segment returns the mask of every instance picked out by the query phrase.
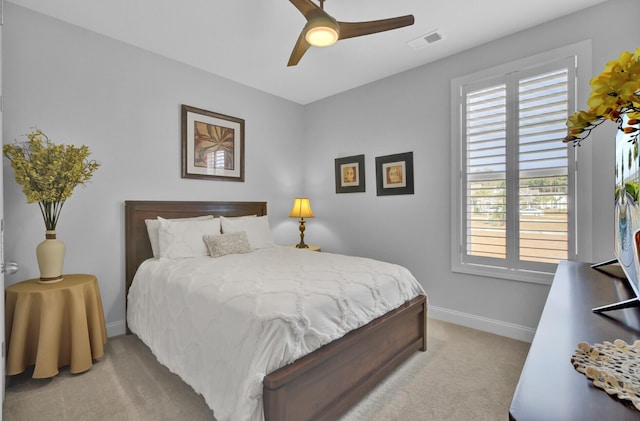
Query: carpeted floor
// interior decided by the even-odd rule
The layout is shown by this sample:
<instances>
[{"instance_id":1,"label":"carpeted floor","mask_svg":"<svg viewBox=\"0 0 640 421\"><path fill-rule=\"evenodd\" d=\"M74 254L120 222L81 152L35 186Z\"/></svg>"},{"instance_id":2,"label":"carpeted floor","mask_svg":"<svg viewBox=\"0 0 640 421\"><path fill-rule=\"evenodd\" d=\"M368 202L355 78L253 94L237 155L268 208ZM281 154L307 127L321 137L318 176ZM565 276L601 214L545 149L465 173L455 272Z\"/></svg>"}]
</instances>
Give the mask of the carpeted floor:
<instances>
[{"instance_id":1,"label":"carpeted floor","mask_svg":"<svg viewBox=\"0 0 640 421\"><path fill-rule=\"evenodd\" d=\"M434 320L428 320L428 352L417 353L345 415L342 421L383 421L456 420L492 421L508 418L508 408L530 344ZM87 373L72 375L65 368L53 379L31 379L29 371L8 378L3 409L3 420L214 420L214 415L202 398L176 376L160 365L146 346L133 335L110 338L106 348L106 354Z\"/></svg>"}]
</instances>

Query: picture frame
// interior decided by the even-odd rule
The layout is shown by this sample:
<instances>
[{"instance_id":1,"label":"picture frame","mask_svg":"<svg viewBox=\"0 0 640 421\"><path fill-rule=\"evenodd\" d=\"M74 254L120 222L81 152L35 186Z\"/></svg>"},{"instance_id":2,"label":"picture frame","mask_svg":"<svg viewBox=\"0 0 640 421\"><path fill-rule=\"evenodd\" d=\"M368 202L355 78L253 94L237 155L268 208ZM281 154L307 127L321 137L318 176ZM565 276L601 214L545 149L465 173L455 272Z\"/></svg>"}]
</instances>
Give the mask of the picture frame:
<instances>
[{"instance_id":1,"label":"picture frame","mask_svg":"<svg viewBox=\"0 0 640 421\"><path fill-rule=\"evenodd\" d=\"M181 138L182 154L182 178L221 180L243 182L245 174L244 162L245 158L244 129L244 120L238 118L182 104L181 111L182 134Z\"/></svg>"},{"instance_id":2,"label":"picture frame","mask_svg":"<svg viewBox=\"0 0 640 421\"><path fill-rule=\"evenodd\" d=\"M376 174L377 196L409 194L414 194L413 156L413 152L403 153L376 157Z\"/></svg>"},{"instance_id":3,"label":"picture frame","mask_svg":"<svg viewBox=\"0 0 640 421\"><path fill-rule=\"evenodd\" d=\"M365 165L364 154L335 159L335 179L336 193L344 193L365 192Z\"/></svg>"}]
</instances>

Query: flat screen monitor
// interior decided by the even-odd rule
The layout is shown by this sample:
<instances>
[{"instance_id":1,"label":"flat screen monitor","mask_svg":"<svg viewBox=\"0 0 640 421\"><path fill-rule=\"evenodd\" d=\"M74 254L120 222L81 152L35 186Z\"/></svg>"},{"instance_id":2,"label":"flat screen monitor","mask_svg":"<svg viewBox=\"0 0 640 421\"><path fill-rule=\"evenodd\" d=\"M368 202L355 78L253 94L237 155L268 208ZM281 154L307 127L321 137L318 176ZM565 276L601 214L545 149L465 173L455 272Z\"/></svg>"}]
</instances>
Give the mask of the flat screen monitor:
<instances>
[{"instance_id":1,"label":"flat screen monitor","mask_svg":"<svg viewBox=\"0 0 640 421\"><path fill-rule=\"evenodd\" d=\"M614 260L594 265L592 266L597 269L603 270L605 266L615 263L619 264L635 296L630 299L596 308L592 311L599 312L635 306L640 306L640 289L639 285L640 265L639 251L640 235L638 231L640 227L639 190L639 183L640 179L639 164L640 159L638 148L637 136L618 130L616 138L615 169L614 228ZM623 114L623 127L627 126L627 117Z\"/></svg>"}]
</instances>

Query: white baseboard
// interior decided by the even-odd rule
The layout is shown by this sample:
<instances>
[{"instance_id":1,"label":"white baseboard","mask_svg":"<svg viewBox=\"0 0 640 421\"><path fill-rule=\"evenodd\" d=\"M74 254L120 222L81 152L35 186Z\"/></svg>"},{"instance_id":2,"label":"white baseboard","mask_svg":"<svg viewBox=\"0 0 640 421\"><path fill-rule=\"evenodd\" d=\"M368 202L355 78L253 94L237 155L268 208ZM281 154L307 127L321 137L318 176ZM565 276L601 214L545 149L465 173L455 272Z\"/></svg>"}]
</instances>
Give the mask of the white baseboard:
<instances>
[{"instance_id":1,"label":"white baseboard","mask_svg":"<svg viewBox=\"0 0 640 421\"><path fill-rule=\"evenodd\" d=\"M122 321L118 321L110 323L106 325L107 332L107 336L110 337L121 335L126 333L126 325L124 320L120 320Z\"/></svg>"},{"instance_id":2,"label":"white baseboard","mask_svg":"<svg viewBox=\"0 0 640 421\"><path fill-rule=\"evenodd\" d=\"M535 329L528 327L475 315L430 305L428 308L428 317L439 320L503 336L522 341L531 343L535 333Z\"/></svg>"}]
</instances>

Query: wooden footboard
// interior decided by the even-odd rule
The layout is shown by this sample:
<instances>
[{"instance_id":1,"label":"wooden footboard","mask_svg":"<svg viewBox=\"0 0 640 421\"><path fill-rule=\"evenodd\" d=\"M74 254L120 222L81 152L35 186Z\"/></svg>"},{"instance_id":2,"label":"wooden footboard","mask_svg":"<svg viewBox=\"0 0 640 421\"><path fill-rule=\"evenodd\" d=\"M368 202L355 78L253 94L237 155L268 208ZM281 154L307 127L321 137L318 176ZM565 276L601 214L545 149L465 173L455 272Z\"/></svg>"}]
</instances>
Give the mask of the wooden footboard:
<instances>
[{"instance_id":1,"label":"wooden footboard","mask_svg":"<svg viewBox=\"0 0 640 421\"><path fill-rule=\"evenodd\" d=\"M263 398L266 421L332 420L350 408L378 383L417 350L426 351L426 297L419 296L368 324L323 347L293 363L267 375L263 382Z\"/></svg>"}]
</instances>

